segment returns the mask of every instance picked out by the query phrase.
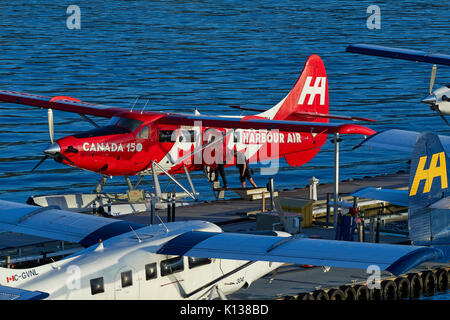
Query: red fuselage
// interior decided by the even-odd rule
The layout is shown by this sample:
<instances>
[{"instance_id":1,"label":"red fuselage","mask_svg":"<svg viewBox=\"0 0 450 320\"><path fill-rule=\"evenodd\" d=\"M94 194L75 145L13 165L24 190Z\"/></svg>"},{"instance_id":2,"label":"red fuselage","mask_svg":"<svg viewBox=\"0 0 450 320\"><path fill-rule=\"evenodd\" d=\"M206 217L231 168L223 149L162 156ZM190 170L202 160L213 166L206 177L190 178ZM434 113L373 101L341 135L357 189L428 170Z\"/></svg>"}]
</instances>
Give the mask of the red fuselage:
<instances>
[{"instance_id":1,"label":"red fuselage","mask_svg":"<svg viewBox=\"0 0 450 320\"><path fill-rule=\"evenodd\" d=\"M183 165L190 171L202 169L204 165L214 166L221 162L228 166L235 165L235 159L232 155L233 150L244 152L249 162L276 160L288 154L296 153L298 160L297 165L305 163L314 157L326 140L326 134L318 134L272 130L232 129L205 127L198 126L194 127L176 125L158 124L158 119L164 114L156 113L122 112L113 117L107 126L98 128L85 132L65 137L56 141L60 148L60 152L72 162L60 157L54 158L59 162L105 175L114 176L146 174L151 167L152 162L156 162L171 174L184 172ZM218 139L216 144L210 143L213 139Z\"/></svg>"}]
</instances>

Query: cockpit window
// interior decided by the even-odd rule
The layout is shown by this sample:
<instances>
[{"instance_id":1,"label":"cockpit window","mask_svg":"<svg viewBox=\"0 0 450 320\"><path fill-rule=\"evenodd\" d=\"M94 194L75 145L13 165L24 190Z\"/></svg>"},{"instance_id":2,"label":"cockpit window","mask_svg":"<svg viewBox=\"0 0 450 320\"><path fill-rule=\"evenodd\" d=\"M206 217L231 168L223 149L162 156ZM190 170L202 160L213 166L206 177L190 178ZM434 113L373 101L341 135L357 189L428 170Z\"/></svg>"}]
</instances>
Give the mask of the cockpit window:
<instances>
[{"instance_id":1,"label":"cockpit window","mask_svg":"<svg viewBox=\"0 0 450 320\"><path fill-rule=\"evenodd\" d=\"M114 116L116 117L112 117L109 121L106 126L110 126L117 125L115 124L119 121L120 117Z\"/></svg>"},{"instance_id":2,"label":"cockpit window","mask_svg":"<svg viewBox=\"0 0 450 320\"><path fill-rule=\"evenodd\" d=\"M130 133L130 131L126 128L109 125L110 126L101 127L97 128L84 132L72 135L74 136L74 137L79 139L84 138L88 138L101 136L114 135L119 134Z\"/></svg>"},{"instance_id":3,"label":"cockpit window","mask_svg":"<svg viewBox=\"0 0 450 320\"><path fill-rule=\"evenodd\" d=\"M159 142L173 142L175 141L174 132L173 130L160 130L159 133Z\"/></svg>"},{"instance_id":4,"label":"cockpit window","mask_svg":"<svg viewBox=\"0 0 450 320\"><path fill-rule=\"evenodd\" d=\"M93 129L89 131L80 133L73 136L79 138L89 138L91 137L102 136L120 134L133 132L135 130L144 122L142 121L126 118L112 117L106 126Z\"/></svg>"},{"instance_id":5,"label":"cockpit window","mask_svg":"<svg viewBox=\"0 0 450 320\"><path fill-rule=\"evenodd\" d=\"M143 122L143 121L127 118L122 118L117 122L116 126L122 127L127 129L131 131L132 132L136 130Z\"/></svg>"}]
</instances>

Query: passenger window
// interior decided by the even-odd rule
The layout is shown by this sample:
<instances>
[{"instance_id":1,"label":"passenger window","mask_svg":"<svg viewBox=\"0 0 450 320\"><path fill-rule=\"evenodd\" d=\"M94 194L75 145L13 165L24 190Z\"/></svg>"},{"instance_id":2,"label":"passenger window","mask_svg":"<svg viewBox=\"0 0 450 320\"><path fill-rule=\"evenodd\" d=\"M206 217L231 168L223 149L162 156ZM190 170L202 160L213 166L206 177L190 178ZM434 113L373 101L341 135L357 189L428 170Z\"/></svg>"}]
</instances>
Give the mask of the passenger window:
<instances>
[{"instance_id":1,"label":"passenger window","mask_svg":"<svg viewBox=\"0 0 450 320\"><path fill-rule=\"evenodd\" d=\"M122 288L124 288L133 285L132 278L132 271L130 270L131 271L122 272L121 275L121 280Z\"/></svg>"},{"instance_id":2,"label":"passenger window","mask_svg":"<svg viewBox=\"0 0 450 320\"><path fill-rule=\"evenodd\" d=\"M174 142L174 140L172 140L173 131L171 130L160 130L159 133L159 142Z\"/></svg>"},{"instance_id":3,"label":"passenger window","mask_svg":"<svg viewBox=\"0 0 450 320\"><path fill-rule=\"evenodd\" d=\"M149 135L149 130L148 126L145 126L140 132L140 138L143 139L148 139Z\"/></svg>"},{"instance_id":4,"label":"passenger window","mask_svg":"<svg viewBox=\"0 0 450 320\"><path fill-rule=\"evenodd\" d=\"M146 279L147 280L153 279L157 277L157 267L156 263L153 263L145 265L145 269Z\"/></svg>"},{"instance_id":5,"label":"passenger window","mask_svg":"<svg viewBox=\"0 0 450 320\"><path fill-rule=\"evenodd\" d=\"M104 291L104 281L103 277L101 277L99 278L91 279L90 282L91 290L91 294L93 295L101 293L105 292Z\"/></svg>"},{"instance_id":6,"label":"passenger window","mask_svg":"<svg viewBox=\"0 0 450 320\"><path fill-rule=\"evenodd\" d=\"M196 138L196 134L194 130L181 130L181 132L179 138L179 142L191 143L195 142Z\"/></svg>"},{"instance_id":7,"label":"passenger window","mask_svg":"<svg viewBox=\"0 0 450 320\"><path fill-rule=\"evenodd\" d=\"M178 272L180 272L184 270L183 258L184 257L181 256L177 257L161 261L160 266L161 272L161 276L164 276Z\"/></svg>"},{"instance_id":8,"label":"passenger window","mask_svg":"<svg viewBox=\"0 0 450 320\"><path fill-rule=\"evenodd\" d=\"M188 262L189 268L193 268L204 265L209 264L211 263L211 259L207 258L202 258L188 257Z\"/></svg>"},{"instance_id":9,"label":"passenger window","mask_svg":"<svg viewBox=\"0 0 450 320\"><path fill-rule=\"evenodd\" d=\"M236 132L236 130L233 135L234 137L234 143L239 143L240 141L240 132Z\"/></svg>"}]
</instances>

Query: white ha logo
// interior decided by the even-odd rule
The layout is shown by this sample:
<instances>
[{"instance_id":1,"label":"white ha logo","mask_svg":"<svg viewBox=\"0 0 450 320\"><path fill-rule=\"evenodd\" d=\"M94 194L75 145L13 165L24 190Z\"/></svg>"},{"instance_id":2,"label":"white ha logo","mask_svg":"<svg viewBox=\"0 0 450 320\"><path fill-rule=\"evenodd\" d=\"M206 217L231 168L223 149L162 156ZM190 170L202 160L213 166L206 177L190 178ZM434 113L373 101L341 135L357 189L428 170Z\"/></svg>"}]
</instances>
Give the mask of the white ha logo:
<instances>
[{"instance_id":1,"label":"white ha logo","mask_svg":"<svg viewBox=\"0 0 450 320\"><path fill-rule=\"evenodd\" d=\"M298 104L302 105L303 104L307 94L311 95L309 96L308 105L312 105L316 94L320 94L320 105L324 105L325 103L325 97L326 91L325 93L326 85L326 77L316 77L315 81L313 86L311 86L312 78L314 78L310 76L308 77L307 77L299 99Z\"/></svg>"}]
</instances>

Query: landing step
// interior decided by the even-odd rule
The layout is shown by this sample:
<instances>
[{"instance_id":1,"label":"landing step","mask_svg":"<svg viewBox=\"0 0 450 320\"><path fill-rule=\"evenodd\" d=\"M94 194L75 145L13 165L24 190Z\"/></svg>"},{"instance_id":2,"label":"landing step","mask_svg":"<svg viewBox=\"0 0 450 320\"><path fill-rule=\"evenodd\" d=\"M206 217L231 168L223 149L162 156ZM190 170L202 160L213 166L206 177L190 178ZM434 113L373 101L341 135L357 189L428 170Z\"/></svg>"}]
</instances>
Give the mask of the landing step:
<instances>
[{"instance_id":1,"label":"landing step","mask_svg":"<svg viewBox=\"0 0 450 320\"><path fill-rule=\"evenodd\" d=\"M270 196L270 192L264 187L260 187L256 188L231 188L225 189L231 191L232 191L238 194L241 198L241 199L248 200L259 200L263 198L263 194L266 199L271 197ZM274 197L278 197L278 191L274 191Z\"/></svg>"}]
</instances>

